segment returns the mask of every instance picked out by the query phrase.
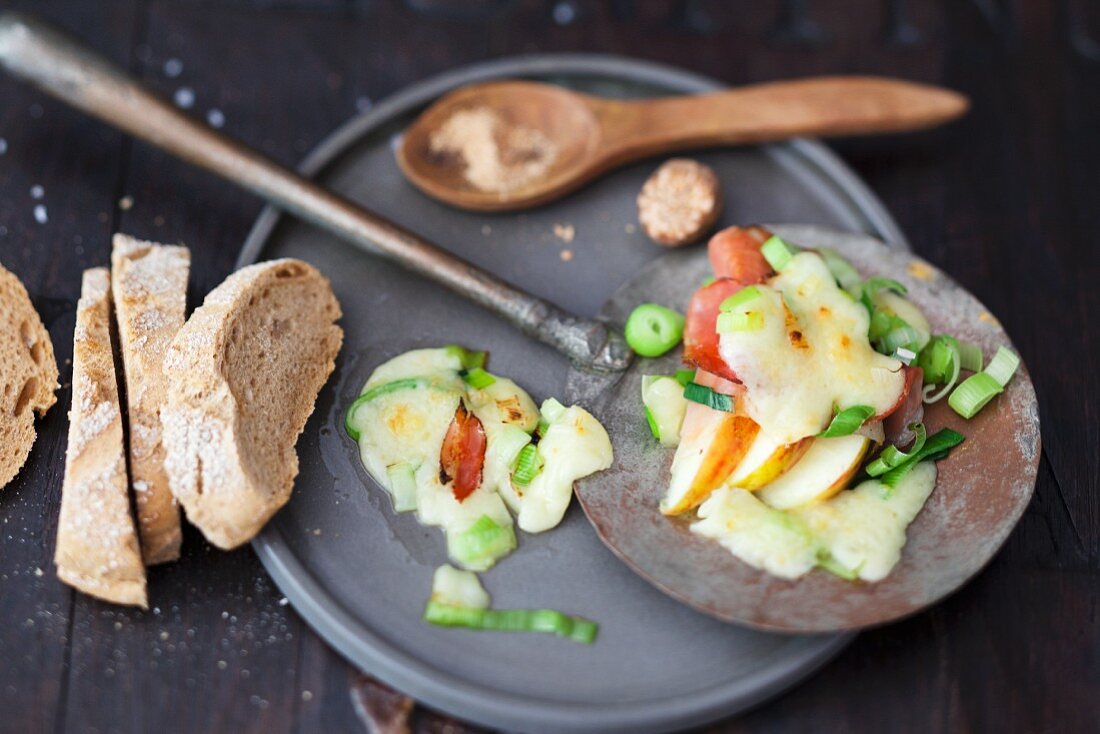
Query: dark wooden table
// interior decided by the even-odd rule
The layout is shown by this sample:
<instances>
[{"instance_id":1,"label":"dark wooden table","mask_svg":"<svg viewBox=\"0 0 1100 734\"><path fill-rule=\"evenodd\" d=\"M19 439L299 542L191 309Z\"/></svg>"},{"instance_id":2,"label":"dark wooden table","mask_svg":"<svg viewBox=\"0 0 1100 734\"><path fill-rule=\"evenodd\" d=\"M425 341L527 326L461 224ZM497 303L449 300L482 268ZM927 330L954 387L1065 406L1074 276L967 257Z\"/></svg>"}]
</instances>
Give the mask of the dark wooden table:
<instances>
[{"instance_id":1,"label":"dark wooden table","mask_svg":"<svg viewBox=\"0 0 1100 734\"><path fill-rule=\"evenodd\" d=\"M803 74L871 72L937 82L972 96L973 114L946 130L902 139L846 142L836 146L892 210L919 253L957 278L1000 316L1031 369L1041 405L1043 451L1036 495L1020 525L988 569L955 596L913 619L865 633L820 674L782 698L714 728L723 731L1096 731L1100 726L1100 333L1094 321L1100 313L1100 9L1090 0L1031 0L668 2L659 1L397 0L17 0L3 5L39 12L77 33L166 95L193 101L193 111L287 163L293 163L343 120L409 83L468 62L534 51L599 51L674 63L736 84ZM294 615L249 548L222 554L189 531L182 561L150 573L151 610L145 613L109 606L73 592L54 578L52 559L64 451L74 309L81 269L106 263L113 231L190 244L194 258L192 302L223 279L261 206L257 200L90 121L8 78L0 78L0 261L24 280L53 336L64 383L25 470L0 496L0 732L360 731L400 717L406 703L347 665ZM461 731L461 725L417 708L410 719L417 731Z\"/></svg>"}]
</instances>

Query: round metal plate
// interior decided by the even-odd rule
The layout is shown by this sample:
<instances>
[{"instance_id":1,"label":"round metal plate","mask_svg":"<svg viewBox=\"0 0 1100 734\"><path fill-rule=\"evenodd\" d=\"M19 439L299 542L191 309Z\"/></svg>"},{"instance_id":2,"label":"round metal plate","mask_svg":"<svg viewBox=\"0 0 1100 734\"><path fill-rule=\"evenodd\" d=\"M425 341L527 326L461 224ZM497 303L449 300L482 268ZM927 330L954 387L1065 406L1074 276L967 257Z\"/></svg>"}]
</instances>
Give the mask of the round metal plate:
<instances>
[{"instance_id":1,"label":"round metal plate","mask_svg":"<svg viewBox=\"0 0 1100 734\"><path fill-rule=\"evenodd\" d=\"M615 380L573 370L566 391L567 398L588 403L612 436L617 461L611 470L579 483L576 494L604 542L630 567L675 598L720 619L783 632L833 632L880 624L912 614L953 592L988 563L1022 515L1033 493L1039 458L1039 424L1035 392L1023 366L1003 394L971 421L962 420L942 400L926 409L925 422L931 432L948 425L966 435L966 442L938 465L937 488L910 528L902 560L887 579L874 584L854 584L820 571L794 581L783 580L745 565L716 543L689 531L693 515L666 519L656 508L666 489L673 452L655 443L641 414L640 387L643 374L672 374L679 366L679 349L657 360L640 360ZM887 248L872 238L814 227L774 226L775 233L803 247L831 247L847 257L865 276L881 275L902 281L937 333L948 333L981 346L987 356L1010 340L994 317L971 295L934 267L903 251ZM621 325L638 302L653 301L684 309L698 283L713 273L703 250L671 254L649 265L614 295L600 315Z\"/></svg>"},{"instance_id":2,"label":"round metal plate","mask_svg":"<svg viewBox=\"0 0 1100 734\"><path fill-rule=\"evenodd\" d=\"M506 635L434 628L419 621L434 568L447 560L441 533L394 513L382 490L370 481L340 427L342 413L376 364L409 348L457 342L492 351L492 370L514 377L537 398L563 395L569 366L559 355L513 331L499 319L421 279L269 209L261 216L243 249L239 265L284 255L307 259L329 276L344 309L345 347L298 445L301 466L294 497L253 543L258 555L295 608L336 650L365 670L432 707L494 727L530 731L661 731L703 723L750 707L808 676L847 643L851 635L783 636L726 625L666 597L629 571L599 540L579 509L573 508L554 532L520 538L519 550L482 578L497 606L551 606L600 621L600 639L591 648L537 635ZM392 141L425 104L463 84L495 78L528 77L608 96L631 97L713 90L721 85L694 75L650 64L603 57L551 56L500 61L468 68L414 86L348 123L312 153L301 169L326 185L519 285L580 314L595 315L617 288L663 251L635 230L634 197L655 162L623 168L564 200L526 213L491 216L455 211L423 196L403 180L392 157ZM806 221L863 232L903 245L902 234L874 197L834 155L814 141L794 141L784 145L702 152L696 156L716 169L726 188L725 221ZM569 243L554 235L554 225L572 225L576 236Z\"/></svg>"}]
</instances>

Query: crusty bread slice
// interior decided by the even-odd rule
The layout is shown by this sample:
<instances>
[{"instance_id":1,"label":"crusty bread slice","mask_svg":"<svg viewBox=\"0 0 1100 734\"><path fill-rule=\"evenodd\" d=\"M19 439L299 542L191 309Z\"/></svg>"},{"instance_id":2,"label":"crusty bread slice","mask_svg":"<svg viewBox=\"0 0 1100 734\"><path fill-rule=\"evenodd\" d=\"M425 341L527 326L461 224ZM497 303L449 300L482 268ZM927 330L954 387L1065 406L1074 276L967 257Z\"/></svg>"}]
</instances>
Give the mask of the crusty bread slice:
<instances>
[{"instance_id":1,"label":"crusty bread slice","mask_svg":"<svg viewBox=\"0 0 1100 734\"><path fill-rule=\"evenodd\" d=\"M129 466L144 562L150 565L176 560L179 556L181 537L179 508L170 490L165 468L159 412L168 391L162 367L168 345L184 323L186 312L186 292L190 261L188 248L141 241L118 233L113 240L112 263L112 290L126 385L126 405L129 421Z\"/></svg>"},{"instance_id":2,"label":"crusty bread slice","mask_svg":"<svg viewBox=\"0 0 1100 734\"><path fill-rule=\"evenodd\" d=\"M44 415L55 402L58 385L58 370L51 340L23 285L15 275L0 266L0 412L0 489L7 485L24 465L35 439L34 414Z\"/></svg>"},{"instance_id":3,"label":"crusty bread slice","mask_svg":"<svg viewBox=\"0 0 1100 734\"><path fill-rule=\"evenodd\" d=\"M298 467L295 443L313 409L317 394L330 375L344 335L335 322L342 313L328 281L308 263L285 258L250 266L236 272L210 294L172 341L163 366L169 383L168 400L161 412L167 469L173 493L186 510L188 518L214 544L228 550L249 541L289 498Z\"/></svg>"},{"instance_id":4,"label":"crusty bread slice","mask_svg":"<svg viewBox=\"0 0 1100 734\"><path fill-rule=\"evenodd\" d=\"M110 328L110 274L104 267L84 271L74 336L72 399L68 444L55 556L59 579L88 594L111 602L147 607L145 573L130 505L122 422Z\"/></svg>"}]
</instances>

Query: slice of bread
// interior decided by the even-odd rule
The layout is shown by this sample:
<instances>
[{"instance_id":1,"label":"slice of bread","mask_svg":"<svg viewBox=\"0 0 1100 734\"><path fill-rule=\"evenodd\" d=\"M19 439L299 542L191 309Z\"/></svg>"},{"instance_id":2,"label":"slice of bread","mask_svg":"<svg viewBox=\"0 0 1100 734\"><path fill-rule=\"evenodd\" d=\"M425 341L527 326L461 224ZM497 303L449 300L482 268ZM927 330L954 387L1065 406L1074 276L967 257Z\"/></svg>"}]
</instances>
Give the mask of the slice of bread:
<instances>
[{"instance_id":1,"label":"slice of bread","mask_svg":"<svg viewBox=\"0 0 1100 734\"><path fill-rule=\"evenodd\" d=\"M229 550L250 540L289 498L299 465L294 445L312 411L319 391L332 372L344 333L335 323L342 313L327 279L307 263L286 258L254 265L238 271L208 295L171 343L163 367L169 383L168 400L161 412L167 469L173 493L185 509L189 520L215 545Z\"/></svg>"},{"instance_id":2,"label":"slice of bread","mask_svg":"<svg viewBox=\"0 0 1100 734\"><path fill-rule=\"evenodd\" d=\"M112 290L126 385L126 405L129 421L129 465L144 562L150 565L176 560L179 556L181 537L179 508L170 490L164 460L159 412L166 398L167 386L162 367L167 346L185 322L186 292L190 261L188 248L140 241L118 233L113 239L112 266Z\"/></svg>"},{"instance_id":3,"label":"slice of bread","mask_svg":"<svg viewBox=\"0 0 1100 734\"><path fill-rule=\"evenodd\" d=\"M0 266L0 408L3 418L0 422L0 489L7 485L24 465L35 439L34 414L44 415L56 401L55 391L58 387L58 370L51 340L23 285L15 275Z\"/></svg>"},{"instance_id":4,"label":"slice of bread","mask_svg":"<svg viewBox=\"0 0 1100 734\"><path fill-rule=\"evenodd\" d=\"M111 602L147 607L145 572L131 510L124 447L123 428L110 330L110 274L104 267L84 271L74 337L72 407L55 556L58 576L62 581L86 593Z\"/></svg>"}]
</instances>

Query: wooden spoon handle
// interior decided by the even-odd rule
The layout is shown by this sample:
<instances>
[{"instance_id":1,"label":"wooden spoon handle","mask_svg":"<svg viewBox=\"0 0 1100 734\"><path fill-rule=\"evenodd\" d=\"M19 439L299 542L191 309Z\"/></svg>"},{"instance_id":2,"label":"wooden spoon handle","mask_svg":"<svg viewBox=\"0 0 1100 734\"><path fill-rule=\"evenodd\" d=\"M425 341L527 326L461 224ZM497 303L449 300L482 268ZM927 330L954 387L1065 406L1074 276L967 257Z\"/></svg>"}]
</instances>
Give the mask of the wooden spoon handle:
<instances>
[{"instance_id":1,"label":"wooden spoon handle","mask_svg":"<svg viewBox=\"0 0 1100 734\"><path fill-rule=\"evenodd\" d=\"M629 102L595 102L594 107L602 126L607 155L616 162L684 148L765 142L801 137L829 137L910 131L936 126L962 115L969 107L965 96L943 88L886 78L848 76L816 78L760 84L711 94Z\"/></svg>"}]
</instances>

